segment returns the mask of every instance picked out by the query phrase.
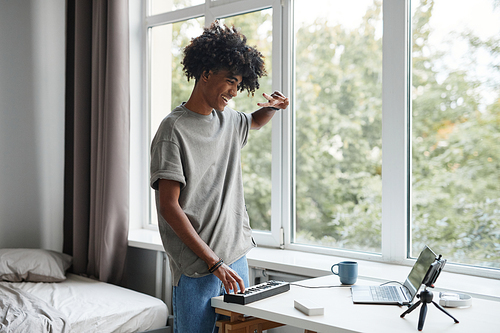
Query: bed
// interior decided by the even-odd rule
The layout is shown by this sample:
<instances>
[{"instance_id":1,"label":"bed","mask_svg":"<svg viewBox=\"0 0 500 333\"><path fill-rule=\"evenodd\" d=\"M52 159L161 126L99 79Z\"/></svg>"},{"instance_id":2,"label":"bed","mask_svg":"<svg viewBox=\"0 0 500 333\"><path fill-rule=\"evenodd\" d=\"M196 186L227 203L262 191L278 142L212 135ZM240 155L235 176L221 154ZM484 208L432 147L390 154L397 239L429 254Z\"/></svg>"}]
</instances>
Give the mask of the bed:
<instances>
[{"instance_id":1,"label":"bed","mask_svg":"<svg viewBox=\"0 0 500 333\"><path fill-rule=\"evenodd\" d=\"M162 329L167 332L168 309L164 302L157 298L135 291L66 272L71 263L71 257L57 252L36 249L0 249L0 332L49 332L53 333L110 332L138 332L151 331L158 332Z\"/></svg>"}]
</instances>

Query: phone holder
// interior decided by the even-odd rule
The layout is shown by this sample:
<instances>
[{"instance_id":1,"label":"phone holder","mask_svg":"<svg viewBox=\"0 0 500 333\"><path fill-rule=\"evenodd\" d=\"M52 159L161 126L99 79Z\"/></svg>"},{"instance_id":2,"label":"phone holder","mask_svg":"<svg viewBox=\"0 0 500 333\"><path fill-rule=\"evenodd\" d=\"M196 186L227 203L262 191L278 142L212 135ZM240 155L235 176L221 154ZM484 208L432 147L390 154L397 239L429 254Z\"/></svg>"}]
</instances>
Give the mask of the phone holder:
<instances>
[{"instance_id":1,"label":"phone holder","mask_svg":"<svg viewBox=\"0 0 500 333\"><path fill-rule=\"evenodd\" d=\"M419 298L418 302L414 304L399 317L404 318L405 315L410 313L421 305L418 324L418 331L422 331L424 325L427 312L427 304L431 303L440 310L447 315L453 319L455 323L459 323L459 321L446 311L442 306L437 303L433 301L433 293L426 288L433 288L436 280L444 266L447 260L442 258L440 254L431 265L426 274L423 280L422 284L425 285L423 290L415 297Z\"/></svg>"}]
</instances>

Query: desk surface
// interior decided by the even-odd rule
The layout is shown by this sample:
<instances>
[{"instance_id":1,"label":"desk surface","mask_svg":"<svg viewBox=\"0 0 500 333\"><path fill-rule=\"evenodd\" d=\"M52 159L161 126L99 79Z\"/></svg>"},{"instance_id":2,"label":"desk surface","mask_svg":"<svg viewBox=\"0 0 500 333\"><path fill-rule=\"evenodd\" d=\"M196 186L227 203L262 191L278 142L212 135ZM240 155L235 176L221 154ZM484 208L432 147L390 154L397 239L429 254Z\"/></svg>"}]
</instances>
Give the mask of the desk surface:
<instances>
[{"instance_id":1,"label":"desk surface","mask_svg":"<svg viewBox=\"0 0 500 333\"><path fill-rule=\"evenodd\" d=\"M214 297L211 302L213 307L232 311L264 319L318 332L417 332L420 307L401 319L400 315L408 308L391 305L376 305L352 304L350 287L321 288L317 289L305 288L292 285L290 291L246 305L241 305L223 302L222 297ZM425 323L423 331L428 333L435 332L451 332L455 333L464 332L498 332L500 325L500 302L475 298L470 308L445 308L449 313L460 321L458 324L431 304L428 307ZM308 299L313 301L324 308L324 315L316 316L308 316L294 308L294 299ZM318 278L301 281L295 284L310 286L326 286L339 285L338 276L326 276ZM358 280L358 285L375 283L368 281ZM437 291L433 299L437 301Z\"/></svg>"}]
</instances>

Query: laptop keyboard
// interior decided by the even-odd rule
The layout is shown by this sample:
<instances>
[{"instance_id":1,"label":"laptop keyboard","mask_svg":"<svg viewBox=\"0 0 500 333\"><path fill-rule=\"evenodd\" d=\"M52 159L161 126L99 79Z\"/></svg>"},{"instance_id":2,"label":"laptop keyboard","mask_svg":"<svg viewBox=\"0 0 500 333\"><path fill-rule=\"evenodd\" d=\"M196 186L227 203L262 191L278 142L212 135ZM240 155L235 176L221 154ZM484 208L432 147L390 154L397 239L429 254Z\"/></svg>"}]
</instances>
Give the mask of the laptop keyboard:
<instances>
[{"instance_id":1,"label":"laptop keyboard","mask_svg":"<svg viewBox=\"0 0 500 333\"><path fill-rule=\"evenodd\" d=\"M386 301L403 302L403 300L396 286L371 286L370 289L371 295L372 293L372 298L376 301Z\"/></svg>"}]
</instances>

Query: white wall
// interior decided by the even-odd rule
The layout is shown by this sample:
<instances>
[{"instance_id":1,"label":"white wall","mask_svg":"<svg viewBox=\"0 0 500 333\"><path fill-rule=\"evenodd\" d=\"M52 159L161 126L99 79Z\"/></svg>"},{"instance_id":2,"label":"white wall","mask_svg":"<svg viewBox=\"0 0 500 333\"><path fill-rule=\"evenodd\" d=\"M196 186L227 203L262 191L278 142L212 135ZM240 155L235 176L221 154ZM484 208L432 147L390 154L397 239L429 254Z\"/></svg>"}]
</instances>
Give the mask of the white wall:
<instances>
[{"instance_id":1,"label":"white wall","mask_svg":"<svg viewBox=\"0 0 500 333\"><path fill-rule=\"evenodd\" d=\"M30 247L62 250L63 188L64 158L65 28L66 0L0 0L0 248L11 247Z\"/></svg>"}]
</instances>

